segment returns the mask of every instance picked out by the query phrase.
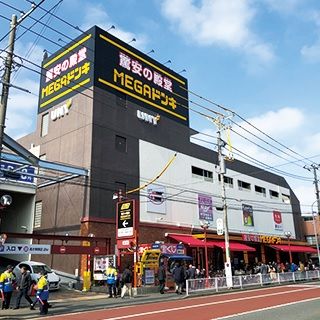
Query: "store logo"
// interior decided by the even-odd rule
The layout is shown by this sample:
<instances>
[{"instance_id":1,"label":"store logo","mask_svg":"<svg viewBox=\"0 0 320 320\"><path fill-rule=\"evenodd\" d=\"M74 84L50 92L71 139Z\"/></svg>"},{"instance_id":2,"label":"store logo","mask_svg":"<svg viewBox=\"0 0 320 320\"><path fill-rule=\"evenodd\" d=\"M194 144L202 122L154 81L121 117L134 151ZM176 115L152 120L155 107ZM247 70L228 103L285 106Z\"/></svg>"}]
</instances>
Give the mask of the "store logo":
<instances>
[{"instance_id":1,"label":"store logo","mask_svg":"<svg viewBox=\"0 0 320 320\"><path fill-rule=\"evenodd\" d=\"M159 120L160 120L160 115L153 116L139 110L137 110L137 115L138 119L139 119L154 125L157 125Z\"/></svg>"},{"instance_id":2,"label":"store logo","mask_svg":"<svg viewBox=\"0 0 320 320\"><path fill-rule=\"evenodd\" d=\"M69 99L65 104L51 111L51 120L54 121L63 117L69 113L69 110L72 104L72 99Z\"/></svg>"}]
</instances>

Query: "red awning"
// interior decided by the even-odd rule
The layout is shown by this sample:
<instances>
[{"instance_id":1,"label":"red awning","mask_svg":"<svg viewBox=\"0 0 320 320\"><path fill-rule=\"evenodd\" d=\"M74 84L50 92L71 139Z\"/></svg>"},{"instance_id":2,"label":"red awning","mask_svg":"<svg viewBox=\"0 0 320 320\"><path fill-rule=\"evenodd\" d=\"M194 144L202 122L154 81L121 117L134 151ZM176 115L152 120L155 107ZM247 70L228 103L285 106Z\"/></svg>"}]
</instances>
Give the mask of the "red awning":
<instances>
[{"instance_id":1,"label":"red awning","mask_svg":"<svg viewBox=\"0 0 320 320\"><path fill-rule=\"evenodd\" d=\"M168 234L168 237L177 241L177 242L181 242L191 247L203 247L205 246L203 241L200 240L195 238L191 235L179 234Z\"/></svg>"},{"instance_id":2,"label":"red awning","mask_svg":"<svg viewBox=\"0 0 320 320\"><path fill-rule=\"evenodd\" d=\"M270 245L270 247L274 248L274 249L286 252L292 251L290 252L298 252L313 253L317 253L317 250L314 248L306 246L288 245Z\"/></svg>"},{"instance_id":3,"label":"red awning","mask_svg":"<svg viewBox=\"0 0 320 320\"><path fill-rule=\"evenodd\" d=\"M257 250L256 249L252 247L247 246L247 245L236 242L231 242L229 243L230 249L230 251L248 251L252 252ZM225 242L223 241L208 240L207 242L208 246L216 246L222 248L224 251L225 249Z\"/></svg>"}]
</instances>

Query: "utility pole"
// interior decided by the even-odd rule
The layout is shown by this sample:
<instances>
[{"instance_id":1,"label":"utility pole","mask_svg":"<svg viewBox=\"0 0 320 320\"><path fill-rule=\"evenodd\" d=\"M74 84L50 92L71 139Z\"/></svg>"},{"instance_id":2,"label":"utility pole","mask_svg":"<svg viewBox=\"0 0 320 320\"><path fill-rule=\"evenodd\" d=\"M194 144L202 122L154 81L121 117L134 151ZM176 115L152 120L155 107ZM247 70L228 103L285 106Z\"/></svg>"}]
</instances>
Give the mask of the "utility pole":
<instances>
[{"instance_id":1,"label":"utility pole","mask_svg":"<svg viewBox=\"0 0 320 320\"><path fill-rule=\"evenodd\" d=\"M311 172L312 171L314 176L314 180L315 190L317 204L318 212L319 217L320 215L320 201L319 188L317 174L317 170L318 170L320 166L319 164L314 164L314 163L309 166L306 166L305 164L304 168ZM313 212L312 213L313 215Z\"/></svg>"},{"instance_id":2,"label":"utility pole","mask_svg":"<svg viewBox=\"0 0 320 320\"><path fill-rule=\"evenodd\" d=\"M5 125L5 120L9 91L11 74L12 70L13 59L15 39L16 33L17 19L17 15L12 15L10 26L9 40L7 53L5 61L4 76L3 74L2 87L1 99L0 110L0 160L1 158L3 140L3 137Z\"/></svg>"},{"instance_id":3,"label":"utility pole","mask_svg":"<svg viewBox=\"0 0 320 320\"><path fill-rule=\"evenodd\" d=\"M228 221L228 217L226 197L226 192L224 179L225 171L225 160L222 151L224 144L223 140L221 138L221 132L223 128L222 118L219 115L215 122L218 129L217 133L218 159L219 173L221 185L221 194L223 206L223 215L224 227L225 249L226 256L225 267L225 271L227 286L229 288L233 287L230 253L229 232Z\"/></svg>"},{"instance_id":4,"label":"utility pole","mask_svg":"<svg viewBox=\"0 0 320 320\"><path fill-rule=\"evenodd\" d=\"M11 23L10 24L9 41L8 46L6 51L7 53L5 61L4 70L4 74L1 80L2 84L1 100L0 105L0 160L1 162L1 157L3 141L4 132L6 115L7 105L9 93L9 87L13 85L10 82L11 77L14 53L14 49L16 34L16 29L19 24L36 9L46 0L42 0L37 4L33 3L30 10L27 12L22 14L18 20L16 15L12 15ZM15 88L22 89L17 87Z\"/></svg>"}]
</instances>

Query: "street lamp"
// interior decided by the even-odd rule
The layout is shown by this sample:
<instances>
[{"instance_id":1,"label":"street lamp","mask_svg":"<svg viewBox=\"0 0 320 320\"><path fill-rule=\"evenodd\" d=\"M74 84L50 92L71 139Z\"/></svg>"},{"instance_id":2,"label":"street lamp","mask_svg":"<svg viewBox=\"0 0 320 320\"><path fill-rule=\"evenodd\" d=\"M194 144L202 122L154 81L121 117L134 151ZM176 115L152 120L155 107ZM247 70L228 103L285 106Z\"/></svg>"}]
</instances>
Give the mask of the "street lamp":
<instances>
[{"instance_id":1,"label":"street lamp","mask_svg":"<svg viewBox=\"0 0 320 320\"><path fill-rule=\"evenodd\" d=\"M209 273L208 260L208 256L207 239L207 230L209 227L209 222L205 221L207 222L201 223L201 227L204 231L204 235L205 251L205 262L206 274L206 278L209 278Z\"/></svg>"},{"instance_id":2,"label":"street lamp","mask_svg":"<svg viewBox=\"0 0 320 320\"><path fill-rule=\"evenodd\" d=\"M287 238L288 239L289 253L289 259L291 265L292 263L292 259L291 246L290 239L292 235L290 231L286 231L285 233L284 231L284 234Z\"/></svg>"},{"instance_id":3,"label":"street lamp","mask_svg":"<svg viewBox=\"0 0 320 320\"><path fill-rule=\"evenodd\" d=\"M315 238L317 250L318 260L319 266L320 268L320 262L319 245L318 236L317 232L316 223L314 215L313 208L314 204L318 202L318 201L317 199L316 201L314 201L311 207L312 216L313 220L313 225ZM318 207L319 207L319 203L318 203Z\"/></svg>"}]
</instances>

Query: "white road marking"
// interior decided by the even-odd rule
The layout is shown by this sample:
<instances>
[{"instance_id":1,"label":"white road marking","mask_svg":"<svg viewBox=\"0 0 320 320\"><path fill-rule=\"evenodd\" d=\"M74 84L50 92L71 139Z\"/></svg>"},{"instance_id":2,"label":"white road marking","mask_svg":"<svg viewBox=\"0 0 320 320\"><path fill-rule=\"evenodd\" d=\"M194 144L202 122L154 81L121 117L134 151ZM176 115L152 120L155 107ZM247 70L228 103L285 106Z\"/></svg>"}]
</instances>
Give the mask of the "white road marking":
<instances>
[{"instance_id":1,"label":"white road marking","mask_svg":"<svg viewBox=\"0 0 320 320\"><path fill-rule=\"evenodd\" d=\"M254 310L235 314L217 318L210 319L213 320L221 320L228 319L244 315L252 314L253 313L265 311L283 307L293 305L300 303L314 301L320 299L320 297L316 297L318 298L312 298L304 300L288 303L283 304L274 306L262 308Z\"/></svg>"}]
</instances>

